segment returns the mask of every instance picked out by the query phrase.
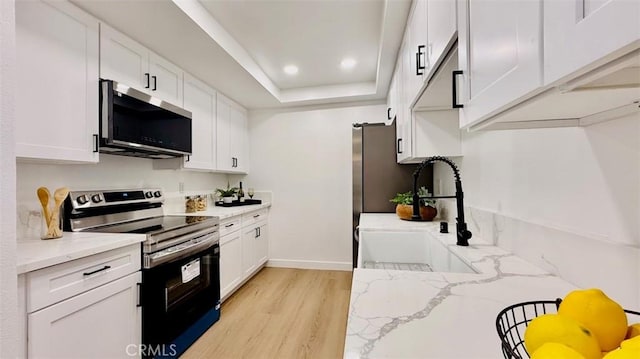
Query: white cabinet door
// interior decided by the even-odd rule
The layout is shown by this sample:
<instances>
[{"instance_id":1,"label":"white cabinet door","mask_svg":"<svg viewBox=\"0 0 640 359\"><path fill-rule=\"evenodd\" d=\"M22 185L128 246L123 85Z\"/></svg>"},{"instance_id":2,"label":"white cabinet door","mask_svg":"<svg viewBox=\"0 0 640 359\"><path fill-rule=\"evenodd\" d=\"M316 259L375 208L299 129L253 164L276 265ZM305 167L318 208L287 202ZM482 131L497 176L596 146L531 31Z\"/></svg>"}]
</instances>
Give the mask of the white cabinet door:
<instances>
[{"instance_id":1,"label":"white cabinet door","mask_svg":"<svg viewBox=\"0 0 640 359\"><path fill-rule=\"evenodd\" d=\"M409 106L415 99L418 92L422 86L430 69L429 60L427 50L428 41L427 10L427 0L415 0L414 7L409 22L406 35L408 47L405 52L405 64L409 70L407 76L407 82L405 85Z\"/></svg>"},{"instance_id":2,"label":"white cabinet door","mask_svg":"<svg viewBox=\"0 0 640 359\"><path fill-rule=\"evenodd\" d=\"M256 270L257 266L255 259L255 245L257 234L257 226L250 226L242 229L242 263L243 277L245 278L252 274Z\"/></svg>"},{"instance_id":3,"label":"white cabinet door","mask_svg":"<svg viewBox=\"0 0 640 359\"><path fill-rule=\"evenodd\" d=\"M455 1L447 0L428 0L427 5L427 18L428 38L427 53L429 61L429 66L434 67L435 63L443 54L449 43L453 41L457 31L456 22L456 6Z\"/></svg>"},{"instance_id":4,"label":"white cabinet door","mask_svg":"<svg viewBox=\"0 0 640 359\"><path fill-rule=\"evenodd\" d=\"M98 130L98 21L76 7L66 2L16 1L16 56L15 117L16 157L22 158L79 162L98 162L98 153L94 151Z\"/></svg>"},{"instance_id":5,"label":"white cabinet door","mask_svg":"<svg viewBox=\"0 0 640 359\"><path fill-rule=\"evenodd\" d=\"M216 92L208 86L203 83L192 76L185 74L184 81L184 108L192 113L192 155L184 157L184 168L203 170L216 170L216 148L215 143L216 135L215 131L216 125L215 117L216 111Z\"/></svg>"},{"instance_id":6,"label":"white cabinet door","mask_svg":"<svg viewBox=\"0 0 640 359\"><path fill-rule=\"evenodd\" d=\"M463 70L462 80L464 84L461 95L464 107L461 112L460 127L467 127L484 119L541 86L542 76L541 0L516 1L506 0L483 1L479 0L458 0L459 67Z\"/></svg>"},{"instance_id":7,"label":"white cabinet door","mask_svg":"<svg viewBox=\"0 0 640 359\"><path fill-rule=\"evenodd\" d=\"M141 343L141 310L138 306L138 284L141 280L140 271L53 305L28 315L28 355L33 358L85 358L96 357L123 358L137 355L137 344Z\"/></svg>"},{"instance_id":8,"label":"white cabinet door","mask_svg":"<svg viewBox=\"0 0 640 359\"><path fill-rule=\"evenodd\" d=\"M104 79L113 80L127 85L143 92L148 92L151 86L151 80L149 72L149 53L148 49L119 32L101 22L100 29L100 77Z\"/></svg>"},{"instance_id":9,"label":"white cabinet door","mask_svg":"<svg viewBox=\"0 0 640 359\"><path fill-rule=\"evenodd\" d=\"M220 238L220 278L221 298L225 299L243 280L243 257L241 235L242 231L236 231Z\"/></svg>"},{"instance_id":10,"label":"white cabinet door","mask_svg":"<svg viewBox=\"0 0 640 359\"><path fill-rule=\"evenodd\" d=\"M398 112L396 116L396 124L397 140L396 142L397 162L403 162L411 156L411 115L410 102L407 96L407 87L405 84L408 80L408 73L410 69L410 64L401 61L398 67L398 73L403 82L399 82L398 103ZM407 41L403 45L403 49L406 47Z\"/></svg>"},{"instance_id":11,"label":"white cabinet door","mask_svg":"<svg viewBox=\"0 0 640 359\"><path fill-rule=\"evenodd\" d=\"M216 125L216 129L217 169L221 171L231 171L235 162L231 153L231 131L232 131L230 119L230 105L226 98L220 94L217 94Z\"/></svg>"},{"instance_id":12,"label":"white cabinet door","mask_svg":"<svg viewBox=\"0 0 640 359\"><path fill-rule=\"evenodd\" d=\"M267 262L268 258L268 250L269 246L268 241L268 225L266 222L262 222L258 227L258 231L257 235L255 239L255 245L254 249L256 266L260 267Z\"/></svg>"},{"instance_id":13,"label":"white cabinet door","mask_svg":"<svg viewBox=\"0 0 640 359\"><path fill-rule=\"evenodd\" d=\"M183 72L180 68L163 58L152 52L147 48L114 29L102 23L100 27L100 78L114 80L124 84L179 107L183 107Z\"/></svg>"},{"instance_id":14,"label":"white cabinet door","mask_svg":"<svg viewBox=\"0 0 640 359\"><path fill-rule=\"evenodd\" d=\"M634 0L586 0L564 1L544 0L544 85L549 84L565 76L610 54L616 57L631 49L640 47L640 1Z\"/></svg>"},{"instance_id":15,"label":"white cabinet door","mask_svg":"<svg viewBox=\"0 0 640 359\"><path fill-rule=\"evenodd\" d=\"M389 122L395 118L397 111L397 103L398 81L397 71L396 69L391 80L388 93L387 100L387 108L386 119L385 121Z\"/></svg>"},{"instance_id":16,"label":"white cabinet door","mask_svg":"<svg viewBox=\"0 0 640 359\"><path fill-rule=\"evenodd\" d=\"M150 95L168 102L179 107L183 107L183 72L180 68L163 58L151 52L149 54L149 72L151 76L150 85Z\"/></svg>"},{"instance_id":17,"label":"white cabinet door","mask_svg":"<svg viewBox=\"0 0 640 359\"><path fill-rule=\"evenodd\" d=\"M246 111L234 106L230 106L230 118L232 131L231 144L231 152L232 156L235 160L234 172L247 173L249 168L248 147L248 121Z\"/></svg>"},{"instance_id":18,"label":"white cabinet door","mask_svg":"<svg viewBox=\"0 0 640 359\"><path fill-rule=\"evenodd\" d=\"M248 122L246 110L221 94L217 94L217 170L232 173L247 173L249 168L248 133Z\"/></svg>"}]
</instances>

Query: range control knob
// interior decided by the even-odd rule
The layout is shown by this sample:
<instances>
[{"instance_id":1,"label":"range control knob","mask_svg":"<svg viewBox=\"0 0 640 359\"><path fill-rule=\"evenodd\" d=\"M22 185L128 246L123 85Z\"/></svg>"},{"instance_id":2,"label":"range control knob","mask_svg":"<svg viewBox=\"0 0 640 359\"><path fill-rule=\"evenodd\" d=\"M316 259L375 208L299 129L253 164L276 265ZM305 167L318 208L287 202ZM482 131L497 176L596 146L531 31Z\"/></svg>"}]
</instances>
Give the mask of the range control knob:
<instances>
[{"instance_id":1,"label":"range control knob","mask_svg":"<svg viewBox=\"0 0 640 359\"><path fill-rule=\"evenodd\" d=\"M98 203L102 202L102 199L100 195L99 194L95 194L91 196L91 199L93 203Z\"/></svg>"},{"instance_id":2,"label":"range control knob","mask_svg":"<svg viewBox=\"0 0 640 359\"><path fill-rule=\"evenodd\" d=\"M149 198L153 197L153 193L151 191L147 191L145 194L146 199L147 198Z\"/></svg>"},{"instance_id":3,"label":"range control knob","mask_svg":"<svg viewBox=\"0 0 640 359\"><path fill-rule=\"evenodd\" d=\"M83 205L89 202L89 197L86 195L81 195L76 198L76 201L79 203L77 204Z\"/></svg>"},{"instance_id":4,"label":"range control knob","mask_svg":"<svg viewBox=\"0 0 640 359\"><path fill-rule=\"evenodd\" d=\"M161 192L159 191L155 191L153 194L154 198L155 196L156 198L161 197Z\"/></svg>"}]
</instances>

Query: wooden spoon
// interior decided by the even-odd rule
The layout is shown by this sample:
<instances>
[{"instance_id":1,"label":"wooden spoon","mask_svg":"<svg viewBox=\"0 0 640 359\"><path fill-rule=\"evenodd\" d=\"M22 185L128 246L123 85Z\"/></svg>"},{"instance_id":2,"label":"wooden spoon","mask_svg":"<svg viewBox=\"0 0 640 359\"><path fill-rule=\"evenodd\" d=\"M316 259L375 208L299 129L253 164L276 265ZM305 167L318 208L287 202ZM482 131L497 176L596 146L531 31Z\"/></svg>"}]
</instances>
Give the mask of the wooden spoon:
<instances>
[{"instance_id":1,"label":"wooden spoon","mask_svg":"<svg viewBox=\"0 0 640 359\"><path fill-rule=\"evenodd\" d=\"M39 187L37 190L37 194L40 202L43 209L43 213L47 227L51 226L50 225L51 219L51 214L49 208L50 193L48 189L45 187Z\"/></svg>"},{"instance_id":2,"label":"wooden spoon","mask_svg":"<svg viewBox=\"0 0 640 359\"><path fill-rule=\"evenodd\" d=\"M62 232L59 225L59 215L60 207L68 195L69 193L69 189L65 187L55 189L54 194L54 198L55 202L51 220L51 222L48 227L50 233L57 237L62 236Z\"/></svg>"}]
</instances>

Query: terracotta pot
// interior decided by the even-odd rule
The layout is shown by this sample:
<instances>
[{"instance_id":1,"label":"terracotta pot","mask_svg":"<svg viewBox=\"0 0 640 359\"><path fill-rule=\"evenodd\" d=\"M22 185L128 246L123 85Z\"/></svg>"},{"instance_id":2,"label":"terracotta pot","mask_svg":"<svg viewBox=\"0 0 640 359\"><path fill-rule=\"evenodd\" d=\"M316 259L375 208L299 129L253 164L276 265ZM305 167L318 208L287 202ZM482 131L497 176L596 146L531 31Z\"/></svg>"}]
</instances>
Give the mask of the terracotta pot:
<instances>
[{"instance_id":1,"label":"terracotta pot","mask_svg":"<svg viewBox=\"0 0 640 359\"><path fill-rule=\"evenodd\" d=\"M411 205L398 204L396 207L396 213L399 218L406 220L411 220L413 213L413 206ZM437 214L437 210L435 207L427 206L420 206L420 216L423 221L430 221L434 219Z\"/></svg>"}]
</instances>

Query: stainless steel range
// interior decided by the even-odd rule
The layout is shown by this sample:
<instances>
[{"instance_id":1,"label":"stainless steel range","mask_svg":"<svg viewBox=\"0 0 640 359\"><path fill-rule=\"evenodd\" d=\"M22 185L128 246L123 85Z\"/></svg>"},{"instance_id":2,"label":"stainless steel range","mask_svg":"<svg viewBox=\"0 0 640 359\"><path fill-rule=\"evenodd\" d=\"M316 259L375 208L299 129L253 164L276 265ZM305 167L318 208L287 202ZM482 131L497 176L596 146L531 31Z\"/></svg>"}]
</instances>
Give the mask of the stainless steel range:
<instances>
[{"instance_id":1,"label":"stainless steel range","mask_svg":"<svg viewBox=\"0 0 640 359\"><path fill-rule=\"evenodd\" d=\"M71 191L65 202L64 211L64 230L69 231L116 233L144 233L147 237L142 246L143 264L141 294L143 328L142 332L144 348L143 355L149 357L178 357L204 332L219 319L220 311L219 264L219 221L218 217L198 216L163 215L162 204L165 198L159 188L144 189Z\"/></svg>"}]
</instances>

